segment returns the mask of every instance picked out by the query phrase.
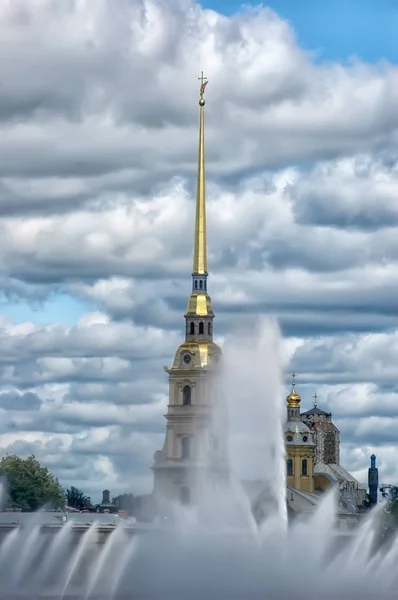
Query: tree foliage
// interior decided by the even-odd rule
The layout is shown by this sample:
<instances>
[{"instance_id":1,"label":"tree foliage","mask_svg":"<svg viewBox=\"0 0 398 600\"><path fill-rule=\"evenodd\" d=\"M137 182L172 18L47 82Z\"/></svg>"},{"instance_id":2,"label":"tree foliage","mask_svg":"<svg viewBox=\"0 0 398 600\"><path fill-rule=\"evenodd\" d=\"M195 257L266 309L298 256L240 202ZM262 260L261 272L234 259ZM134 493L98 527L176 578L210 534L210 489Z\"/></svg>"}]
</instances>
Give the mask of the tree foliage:
<instances>
[{"instance_id":1,"label":"tree foliage","mask_svg":"<svg viewBox=\"0 0 398 600\"><path fill-rule=\"evenodd\" d=\"M396 486L391 486L388 491L388 496L390 501L393 502L397 501L398 499L398 487Z\"/></svg>"},{"instance_id":2,"label":"tree foliage","mask_svg":"<svg viewBox=\"0 0 398 600\"><path fill-rule=\"evenodd\" d=\"M398 487L392 486L388 491L388 499L384 508L384 518L386 526L390 528L395 532L398 528Z\"/></svg>"},{"instance_id":3,"label":"tree foliage","mask_svg":"<svg viewBox=\"0 0 398 600\"><path fill-rule=\"evenodd\" d=\"M49 505L53 508L62 508L65 503L65 498L63 490L59 483L57 478L45 467L41 466L37 459L32 455L24 459L14 455L7 455L0 460L0 479L4 479L6 483L6 495L5 502L8 507L13 508L20 508L26 511L32 511L37 510L45 505Z\"/></svg>"},{"instance_id":4,"label":"tree foliage","mask_svg":"<svg viewBox=\"0 0 398 600\"><path fill-rule=\"evenodd\" d=\"M375 542L376 548L377 549L381 546L379 545L389 544L393 541L398 533L398 487L394 486L386 486L380 490L385 501L384 505L378 516L378 529Z\"/></svg>"},{"instance_id":5,"label":"tree foliage","mask_svg":"<svg viewBox=\"0 0 398 600\"><path fill-rule=\"evenodd\" d=\"M69 507L75 508L80 510L87 506L88 497L84 493L81 489L74 487L76 486L71 486L66 492L67 503Z\"/></svg>"},{"instance_id":6,"label":"tree foliage","mask_svg":"<svg viewBox=\"0 0 398 600\"><path fill-rule=\"evenodd\" d=\"M126 511L130 514L129 515L133 514L134 502L134 497L132 493L125 493L113 498L111 502L117 506L119 510Z\"/></svg>"}]
</instances>

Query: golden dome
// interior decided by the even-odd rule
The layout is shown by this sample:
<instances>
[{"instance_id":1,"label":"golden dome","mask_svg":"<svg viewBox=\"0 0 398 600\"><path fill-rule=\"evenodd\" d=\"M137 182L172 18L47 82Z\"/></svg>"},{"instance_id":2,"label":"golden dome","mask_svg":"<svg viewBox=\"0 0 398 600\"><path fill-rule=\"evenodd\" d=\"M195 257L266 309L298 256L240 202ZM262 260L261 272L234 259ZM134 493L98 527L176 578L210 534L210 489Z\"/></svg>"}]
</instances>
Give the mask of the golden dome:
<instances>
[{"instance_id":1,"label":"golden dome","mask_svg":"<svg viewBox=\"0 0 398 600\"><path fill-rule=\"evenodd\" d=\"M290 407L295 408L299 406L301 401L301 396L296 392L295 387L295 382L293 379L292 386L292 390L290 394L286 397L287 403Z\"/></svg>"}]
</instances>

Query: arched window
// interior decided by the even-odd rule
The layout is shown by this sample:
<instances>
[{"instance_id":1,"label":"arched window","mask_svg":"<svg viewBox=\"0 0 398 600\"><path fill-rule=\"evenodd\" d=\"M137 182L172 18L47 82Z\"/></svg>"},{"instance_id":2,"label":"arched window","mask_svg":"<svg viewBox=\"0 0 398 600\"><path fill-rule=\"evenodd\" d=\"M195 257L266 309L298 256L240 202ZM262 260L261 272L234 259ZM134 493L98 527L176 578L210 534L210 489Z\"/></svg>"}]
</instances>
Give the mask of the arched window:
<instances>
[{"instance_id":1,"label":"arched window","mask_svg":"<svg viewBox=\"0 0 398 600\"><path fill-rule=\"evenodd\" d=\"M200 280L200 289L204 288L203 287L203 282L204 281Z\"/></svg>"},{"instance_id":2,"label":"arched window","mask_svg":"<svg viewBox=\"0 0 398 600\"><path fill-rule=\"evenodd\" d=\"M204 334L204 324L205 323L201 322L199 324L199 334Z\"/></svg>"},{"instance_id":3,"label":"arched window","mask_svg":"<svg viewBox=\"0 0 398 600\"><path fill-rule=\"evenodd\" d=\"M302 462L302 476L307 476L308 474L308 472L307 459L303 459Z\"/></svg>"},{"instance_id":4,"label":"arched window","mask_svg":"<svg viewBox=\"0 0 398 600\"><path fill-rule=\"evenodd\" d=\"M189 385L185 385L183 389L183 405L191 405L191 388Z\"/></svg>"},{"instance_id":5,"label":"arched window","mask_svg":"<svg viewBox=\"0 0 398 600\"><path fill-rule=\"evenodd\" d=\"M182 449L181 457L184 459L189 458L190 454L190 438L188 437L183 437L181 441Z\"/></svg>"},{"instance_id":6,"label":"arched window","mask_svg":"<svg viewBox=\"0 0 398 600\"><path fill-rule=\"evenodd\" d=\"M204 284L204 288L206 291L207 287L207 283L205 279Z\"/></svg>"},{"instance_id":7,"label":"arched window","mask_svg":"<svg viewBox=\"0 0 398 600\"><path fill-rule=\"evenodd\" d=\"M195 333L195 327L193 322L191 322L190 325L190 335L194 335Z\"/></svg>"},{"instance_id":8,"label":"arched window","mask_svg":"<svg viewBox=\"0 0 398 600\"><path fill-rule=\"evenodd\" d=\"M287 476L292 476L293 474L293 461L292 459L288 459L286 463L287 469Z\"/></svg>"},{"instance_id":9,"label":"arched window","mask_svg":"<svg viewBox=\"0 0 398 600\"><path fill-rule=\"evenodd\" d=\"M195 280L195 284L194 285L195 289L197 289L197 280Z\"/></svg>"},{"instance_id":10,"label":"arched window","mask_svg":"<svg viewBox=\"0 0 398 600\"><path fill-rule=\"evenodd\" d=\"M184 486L180 488L180 503L186 505L190 503L190 490L189 488Z\"/></svg>"},{"instance_id":11,"label":"arched window","mask_svg":"<svg viewBox=\"0 0 398 600\"><path fill-rule=\"evenodd\" d=\"M211 324L209 321L208 326L208 334L210 337L211 333Z\"/></svg>"}]
</instances>

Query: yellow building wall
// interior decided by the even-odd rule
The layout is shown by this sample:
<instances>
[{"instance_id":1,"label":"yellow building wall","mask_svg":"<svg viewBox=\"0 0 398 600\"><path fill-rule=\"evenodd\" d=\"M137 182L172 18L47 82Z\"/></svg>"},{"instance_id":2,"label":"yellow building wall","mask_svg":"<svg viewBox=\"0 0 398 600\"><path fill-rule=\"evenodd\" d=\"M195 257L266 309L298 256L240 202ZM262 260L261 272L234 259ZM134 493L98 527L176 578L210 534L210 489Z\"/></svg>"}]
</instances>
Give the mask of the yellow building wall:
<instances>
[{"instance_id":1,"label":"yellow building wall","mask_svg":"<svg viewBox=\"0 0 398 600\"><path fill-rule=\"evenodd\" d=\"M313 449L311 448L300 446L295 446L289 445L286 449L286 460L293 459L293 475L287 475L287 485L304 492L314 492L315 488L313 470ZM307 459L307 475L302 475L302 461Z\"/></svg>"}]
</instances>

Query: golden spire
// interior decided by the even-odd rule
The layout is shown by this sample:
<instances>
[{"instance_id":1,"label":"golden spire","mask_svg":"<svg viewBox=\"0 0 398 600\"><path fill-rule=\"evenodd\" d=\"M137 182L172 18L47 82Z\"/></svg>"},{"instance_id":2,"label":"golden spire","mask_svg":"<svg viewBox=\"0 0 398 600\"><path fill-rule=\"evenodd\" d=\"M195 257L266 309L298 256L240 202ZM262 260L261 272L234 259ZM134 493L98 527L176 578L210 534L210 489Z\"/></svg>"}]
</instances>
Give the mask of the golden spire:
<instances>
[{"instance_id":1,"label":"golden spire","mask_svg":"<svg viewBox=\"0 0 398 600\"><path fill-rule=\"evenodd\" d=\"M197 78L201 81L199 102L200 110L200 122L198 168L195 229L194 248L194 256L192 278L192 292L189 298L185 318L200 317L207 317L214 318L211 300L207 288L207 258L206 225L205 186L204 130L204 109L205 101L203 97L207 83L207 78L203 76L203 71L201 77ZM211 324L207 323L207 336L211 341L212 337L212 328ZM193 331L195 332L195 324L189 323L189 332L193 326ZM186 333L192 342L191 336L195 337L195 333ZM197 335L204 335L203 332Z\"/></svg>"},{"instance_id":2,"label":"golden spire","mask_svg":"<svg viewBox=\"0 0 398 600\"><path fill-rule=\"evenodd\" d=\"M203 97L206 86L208 82L207 78L203 76L203 71L198 79L201 81L199 105L200 107L199 147L198 164L197 185L196 204L195 236L194 243L194 251L193 274L207 275L207 254L206 231L206 217L205 194L205 168L204 145L204 109L205 101Z\"/></svg>"},{"instance_id":3,"label":"golden spire","mask_svg":"<svg viewBox=\"0 0 398 600\"><path fill-rule=\"evenodd\" d=\"M286 399L289 406L289 407L293 408L297 408L299 405L301 401L301 399L300 395L296 392L295 387L296 383L295 382L296 375L293 371L292 378L292 390L290 394L288 395Z\"/></svg>"}]
</instances>

